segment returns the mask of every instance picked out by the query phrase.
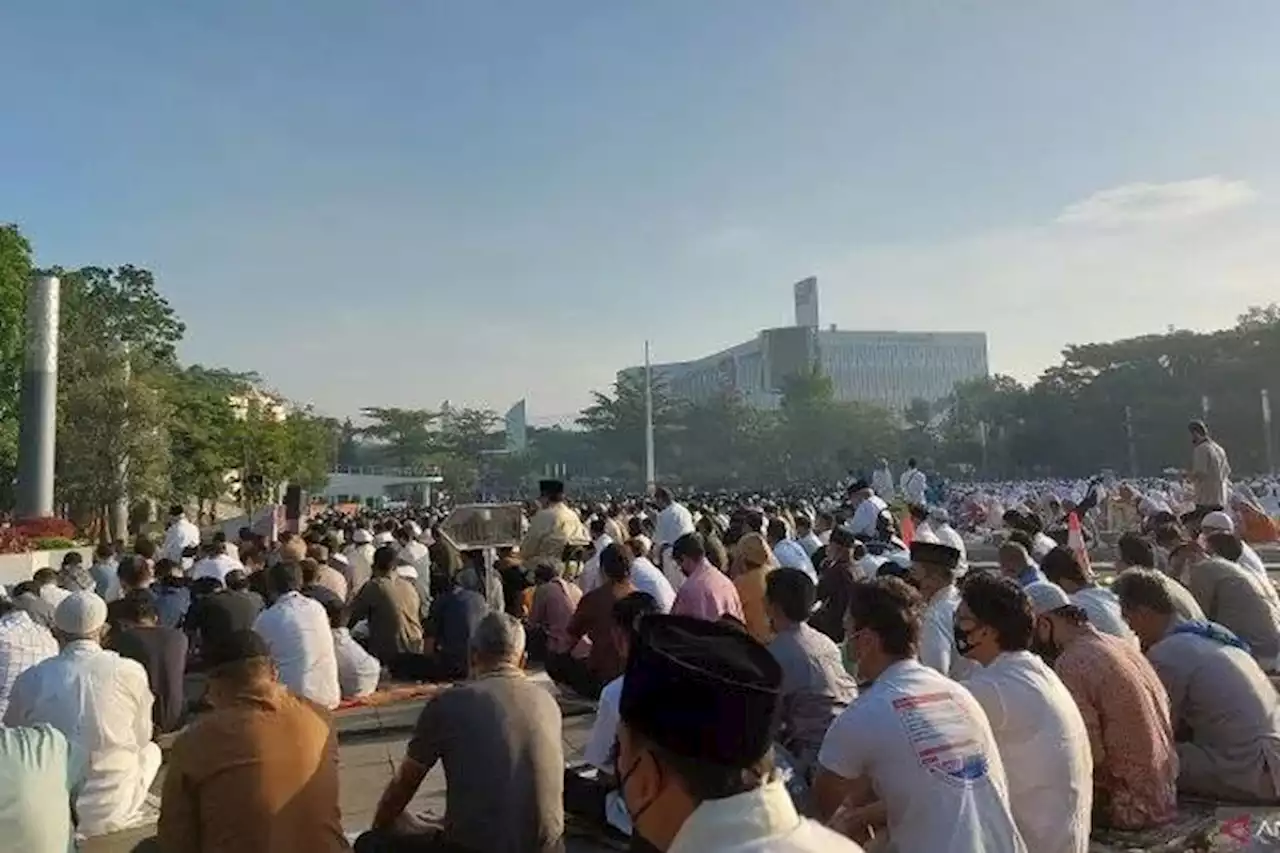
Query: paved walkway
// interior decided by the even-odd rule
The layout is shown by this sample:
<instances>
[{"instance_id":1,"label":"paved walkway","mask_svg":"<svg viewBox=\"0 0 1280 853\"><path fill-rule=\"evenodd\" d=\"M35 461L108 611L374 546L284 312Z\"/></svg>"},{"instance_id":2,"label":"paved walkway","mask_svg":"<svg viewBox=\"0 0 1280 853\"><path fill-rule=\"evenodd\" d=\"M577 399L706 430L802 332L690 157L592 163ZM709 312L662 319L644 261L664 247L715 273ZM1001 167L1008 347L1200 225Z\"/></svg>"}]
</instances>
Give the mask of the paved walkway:
<instances>
[{"instance_id":1,"label":"paved walkway","mask_svg":"<svg viewBox=\"0 0 1280 853\"><path fill-rule=\"evenodd\" d=\"M344 715L339 725L340 805L344 826L354 836L371 824L378 799L405 753L411 728L423 703L416 702L385 708L371 708ZM410 806L412 811L443 816L445 809L445 779L443 767L438 764L427 776ZM79 848L84 853L129 853L138 842L154 834L154 826L89 840ZM580 757L590 730L593 717L589 714L578 714L564 719L564 748L566 759L573 761ZM594 853L608 849L570 838L567 853ZM159 794L163 778L163 769L152 790Z\"/></svg>"}]
</instances>

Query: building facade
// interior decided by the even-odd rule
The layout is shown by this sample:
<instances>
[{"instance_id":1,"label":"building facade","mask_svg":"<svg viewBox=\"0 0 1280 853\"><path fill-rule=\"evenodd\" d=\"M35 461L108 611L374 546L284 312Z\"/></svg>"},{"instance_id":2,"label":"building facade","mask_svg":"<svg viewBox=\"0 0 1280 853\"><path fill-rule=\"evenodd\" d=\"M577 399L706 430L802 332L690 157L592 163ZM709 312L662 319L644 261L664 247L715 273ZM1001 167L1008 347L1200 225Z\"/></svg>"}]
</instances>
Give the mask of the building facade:
<instances>
[{"instance_id":1,"label":"building facade","mask_svg":"<svg viewBox=\"0 0 1280 853\"><path fill-rule=\"evenodd\" d=\"M787 377L804 371L816 363L833 382L836 399L877 404L895 410L905 409L915 398L934 402L948 396L959 382L988 376L987 340L984 332L925 332L857 331L817 328L817 281L811 278L796 284L796 325L763 330L754 339L692 361L652 365L653 379L675 398L699 403L727 391L737 392L748 404L761 408L775 408L780 403L782 386ZM618 377L643 378L643 366L621 370Z\"/></svg>"}]
</instances>

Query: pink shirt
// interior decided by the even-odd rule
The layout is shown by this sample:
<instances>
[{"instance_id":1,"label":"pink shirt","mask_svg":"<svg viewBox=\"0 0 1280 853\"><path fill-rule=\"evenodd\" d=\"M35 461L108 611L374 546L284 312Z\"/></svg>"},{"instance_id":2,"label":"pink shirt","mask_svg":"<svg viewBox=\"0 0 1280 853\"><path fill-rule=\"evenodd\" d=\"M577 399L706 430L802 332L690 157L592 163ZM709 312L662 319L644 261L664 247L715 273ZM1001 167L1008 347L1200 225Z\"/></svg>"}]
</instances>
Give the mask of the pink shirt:
<instances>
[{"instance_id":1,"label":"pink shirt","mask_svg":"<svg viewBox=\"0 0 1280 853\"><path fill-rule=\"evenodd\" d=\"M687 577L685 583L680 586L671 610L671 614L694 616L715 622L727 614L745 623L744 613L737 589L728 577L705 561L700 567Z\"/></svg>"},{"instance_id":2,"label":"pink shirt","mask_svg":"<svg viewBox=\"0 0 1280 853\"><path fill-rule=\"evenodd\" d=\"M568 633L568 627L578 603L582 597L582 592L577 586L567 582L562 578L557 577L540 586L536 589L529 619L530 626L540 628L546 632L548 653L560 654L567 652L573 647L575 641L571 640Z\"/></svg>"}]
</instances>

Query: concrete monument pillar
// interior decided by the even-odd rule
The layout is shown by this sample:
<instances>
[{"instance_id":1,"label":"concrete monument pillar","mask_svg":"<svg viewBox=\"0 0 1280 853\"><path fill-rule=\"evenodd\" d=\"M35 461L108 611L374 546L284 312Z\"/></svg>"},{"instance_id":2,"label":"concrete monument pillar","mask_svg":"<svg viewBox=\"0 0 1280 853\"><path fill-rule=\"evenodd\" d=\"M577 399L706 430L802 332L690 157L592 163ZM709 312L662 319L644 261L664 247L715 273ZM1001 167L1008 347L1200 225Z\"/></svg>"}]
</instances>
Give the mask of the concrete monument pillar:
<instances>
[{"instance_id":1,"label":"concrete monument pillar","mask_svg":"<svg viewBox=\"0 0 1280 853\"><path fill-rule=\"evenodd\" d=\"M20 401L20 414L16 498L17 518L49 517L53 515L57 397L57 378L60 284L55 276L40 276L34 280L27 295L24 360Z\"/></svg>"}]
</instances>

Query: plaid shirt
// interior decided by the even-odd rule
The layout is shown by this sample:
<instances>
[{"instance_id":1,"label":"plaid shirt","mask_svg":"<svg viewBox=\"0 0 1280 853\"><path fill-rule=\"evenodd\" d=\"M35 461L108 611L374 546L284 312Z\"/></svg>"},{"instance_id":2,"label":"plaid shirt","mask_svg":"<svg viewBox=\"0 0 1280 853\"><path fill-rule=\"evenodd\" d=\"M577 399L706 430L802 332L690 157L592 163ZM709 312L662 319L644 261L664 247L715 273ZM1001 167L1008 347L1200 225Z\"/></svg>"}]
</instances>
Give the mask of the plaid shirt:
<instances>
[{"instance_id":1,"label":"plaid shirt","mask_svg":"<svg viewBox=\"0 0 1280 853\"><path fill-rule=\"evenodd\" d=\"M48 630L34 621L25 610L14 610L0 618L0 720L7 710L11 690L19 675L34 665L57 655L59 651L57 642Z\"/></svg>"}]
</instances>

